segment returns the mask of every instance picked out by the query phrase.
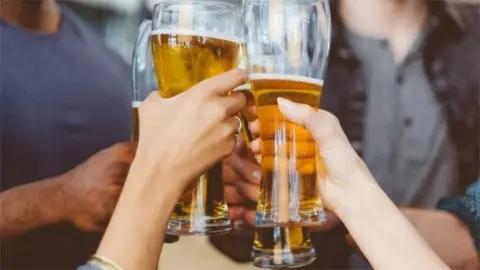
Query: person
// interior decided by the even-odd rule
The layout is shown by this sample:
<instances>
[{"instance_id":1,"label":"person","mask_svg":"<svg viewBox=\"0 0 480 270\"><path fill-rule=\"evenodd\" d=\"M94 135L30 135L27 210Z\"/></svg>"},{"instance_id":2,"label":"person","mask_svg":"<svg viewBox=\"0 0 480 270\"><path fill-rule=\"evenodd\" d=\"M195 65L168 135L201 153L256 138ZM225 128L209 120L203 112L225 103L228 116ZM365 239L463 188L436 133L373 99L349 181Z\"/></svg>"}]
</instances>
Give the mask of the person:
<instances>
[{"instance_id":1,"label":"person","mask_svg":"<svg viewBox=\"0 0 480 270\"><path fill-rule=\"evenodd\" d=\"M479 95L480 83L478 79L480 52L478 44L479 32L479 16L477 6L426 0L410 1L341 0L331 1L333 32L332 42L320 107L336 115L352 145L364 160L381 187L398 206L413 209L435 209L439 200L459 194L478 178L480 123ZM351 253L345 239L346 230L334 215L330 215L328 226L324 227L326 231L312 234L312 239L317 252L317 261L304 269L325 269L368 268L368 264L359 256ZM259 183L260 167L238 150L229 160L225 176L225 183L233 188L239 182ZM234 211L241 213L250 202L249 190L241 190L242 194L226 193ZM474 256L475 252L471 244L462 246L463 250L456 249L454 245L448 245L452 253ZM228 235L215 239L214 244L221 250L232 250ZM226 254L234 258L241 250ZM242 246L237 240L235 246ZM419 210L418 214L427 213Z\"/></svg>"},{"instance_id":2,"label":"person","mask_svg":"<svg viewBox=\"0 0 480 270\"><path fill-rule=\"evenodd\" d=\"M480 177L476 182L469 187L465 195L445 199L440 201L438 208L439 210L404 208L400 209L401 212L415 228L418 232L441 259L454 269L477 269L479 265L477 254L480 249ZM238 188L242 194L246 194L251 200L255 200L258 196L259 189L258 183L240 182ZM261 141L258 139L251 143L251 149L257 158L257 162L261 163ZM254 226L255 211L243 211L244 219L248 225ZM250 124L249 130L255 135L260 134L260 125L258 120ZM311 227L312 231L319 230L321 231L335 223L335 216L333 216L334 221L328 219L326 224L319 227ZM349 234L347 241L360 253L362 252ZM328 217L332 220L332 214Z\"/></svg>"},{"instance_id":3,"label":"person","mask_svg":"<svg viewBox=\"0 0 480 270\"><path fill-rule=\"evenodd\" d=\"M193 179L201 174L209 167L231 153L235 147L236 136L241 128L241 121L234 116L246 105L246 97L240 93L228 94L232 89L244 83L247 77L245 71L235 69L203 81L182 94L170 99L162 99L156 94L151 94L140 108L140 137L137 152L117 207L96 254L96 258L106 258L125 269L156 269L164 238L169 216L177 200ZM99 262L95 259L83 268L91 268ZM191 132L192 128L197 132Z\"/></svg>"},{"instance_id":4,"label":"person","mask_svg":"<svg viewBox=\"0 0 480 270\"><path fill-rule=\"evenodd\" d=\"M0 78L1 182L0 205L2 212L0 227L2 267L6 269L71 269L83 262L94 252L115 206L137 147L129 142L131 114L131 69L119 56L108 49L100 38L95 34L69 9L58 5L54 0L20 1L1 1L0 15L1 44L0 49L1 61Z\"/></svg>"},{"instance_id":5,"label":"person","mask_svg":"<svg viewBox=\"0 0 480 270\"><path fill-rule=\"evenodd\" d=\"M231 116L242 108L246 101L242 94L236 93L234 97L213 98L212 92L226 95L234 84L239 85L242 81L239 77L229 78L230 72L205 81L188 92L181 94L173 101L163 100L157 95L151 95L140 109L141 124L140 131L140 144L134 161L119 202L99 248L88 264L78 270L121 269L156 269L163 243L159 241L151 241L152 237L161 240L166 229L170 211L186 186L209 166L235 149L235 139L231 136L242 122L233 120ZM321 156L325 160L326 170L324 175L319 176L320 190L326 206L342 219L366 256L377 270L404 269L449 269L433 252L377 184L361 159L352 148L335 117L324 111L314 112L311 107L294 103L280 98L278 102L282 113L291 121L305 126L315 139ZM223 100L230 99L230 109L224 106L224 111L230 112L219 114L230 116L231 120L229 124L224 117L218 117L218 103ZM158 115L164 115L165 121L171 124L169 132L160 132L164 125L164 121L158 121ZM194 154L182 151L187 144ZM194 125L198 133L186 132ZM180 117L168 118L173 112ZM193 97L203 97L202 102L197 102L198 98Z\"/></svg>"}]
</instances>

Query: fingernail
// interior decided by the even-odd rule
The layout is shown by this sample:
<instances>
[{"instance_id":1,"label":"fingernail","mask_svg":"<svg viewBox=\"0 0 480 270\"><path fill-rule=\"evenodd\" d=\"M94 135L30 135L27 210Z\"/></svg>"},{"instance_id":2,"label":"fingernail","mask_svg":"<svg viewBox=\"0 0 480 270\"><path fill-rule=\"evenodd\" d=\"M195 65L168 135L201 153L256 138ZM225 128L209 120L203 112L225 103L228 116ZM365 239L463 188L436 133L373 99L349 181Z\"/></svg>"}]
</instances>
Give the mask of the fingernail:
<instances>
[{"instance_id":1,"label":"fingernail","mask_svg":"<svg viewBox=\"0 0 480 270\"><path fill-rule=\"evenodd\" d=\"M259 181L261 177L261 172L259 171L254 171L252 174L254 178L258 179Z\"/></svg>"}]
</instances>

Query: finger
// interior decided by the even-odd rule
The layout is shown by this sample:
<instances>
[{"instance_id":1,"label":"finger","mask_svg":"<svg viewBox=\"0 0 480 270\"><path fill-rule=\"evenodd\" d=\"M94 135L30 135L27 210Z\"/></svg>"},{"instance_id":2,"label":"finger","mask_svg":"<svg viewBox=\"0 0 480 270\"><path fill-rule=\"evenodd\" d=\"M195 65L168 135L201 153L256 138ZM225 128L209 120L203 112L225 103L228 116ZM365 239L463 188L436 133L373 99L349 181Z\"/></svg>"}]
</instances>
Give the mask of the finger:
<instances>
[{"instance_id":1,"label":"finger","mask_svg":"<svg viewBox=\"0 0 480 270\"><path fill-rule=\"evenodd\" d=\"M237 140L235 155L232 156L229 161L231 162L236 154L237 155L240 157L247 157L249 153L248 148L245 142L245 139L241 136L239 136Z\"/></svg>"},{"instance_id":2,"label":"finger","mask_svg":"<svg viewBox=\"0 0 480 270\"><path fill-rule=\"evenodd\" d=\"M262 155L261 154L257 154L256 156L255 154L255 158L258 164L261 164L262 162Z\"/></svg>"},{"instance_id":3,"label":"finger","mask_svg":"<svg viewBox=\"0 0 480 270\"><path fill-rule=\"evenodd\" d=\"M235 185L239 180L238 181L238 176L235 172L231 167L230 162L230 157L223 162L222 170L222 176L224 184L225 185Z\"/></svg>"},{"instance_id":4,"label":"finger","mask_svg":"<svg viewBox=\"0 0 480 270\"><path fill-rule=\"evenodd\" d=\"M340 125L338 119L334 116L326 111L320 110L318 112L314 111L312 107L304 104L299 104L282 98L278 98L279 109L290 121L305 126L310 133L314 137L318 144L325 144L336 138L347 138Z\"/></svg>"},{"instance_id":5,"label":"finger","mask_svg":"<svg viewBox=\"0 0 480 270\"><path fill-rule=\"evenodd\" d=\"M362 163L356 153L351 146L336 117L326 111L320 110L316 112L308 105L294 103L285 99L279 98L278 100L279 108L286 117L293 122L305 126L315 140L322 158L330 175L336 175L343 179L349 179L346 175L359 168L357 165Z\"/></svg>"},{"instance_id":6,"label":"finger","mask_svg":"<svg viewBox=\"0 0 480 270\"><path fill-rule=\"evenodd\" d=\"M260 188L260 186L258 185L253 184L245 182L239 182L236 187L236 191L243 197L248 199L249 200L254 202L258 200Z\"/></svg>"},{"instance_id":7,"label":"finger","mask_svg":"<svg viewBox=\"0 0 480 270\"><path fill-rule=\"evenodd\" d=\"M246 98L244 94L240 92L235 92L228 96L224 97L220 97L218 98L218 102L225 108L227 117L237 114L242 108L246 106L247 99Z\"/></svg>"},{"instance_id":8,"label":"finger","mask_svg":"<svg viewBox=\"0 0 480 270\"><path fill-rule=\"evenodd\" d=\"M253 136L259 136L260 134L260 122L258 119L252 122L250 122L248 127Z\"/></svg>"},{"instance_id":9,"label":"finger","mask_svg":"<svg viewBox=\"0 0 480 270\"><path fill-rule=\"evenodd\" d=\"M224 138L230 137L234 138L233 135L239 134L240 131L241 133L242 123L240 119L236 116L228 118L224 121L223 126L223 134ZM235 148L237 144L237 140L235 138L233 147Z\"/></svg>"},{"instance_id":10,"label":"finger","mask_svg":"<svg viewBox=\"0 0 480 270\"><path fill-rule=\"evenodd\" d=\"M244 212L244 216L243 218L246 224L252 227L255 227L255 214L256 214L254 210L248 210Z\"/></svg>"},{"instance_id":11,"label":"finger","mask_svg":"<svg viewBox=\"0 0 480 270\"><path fill-rule=\"evenodd\" d=\"M193 93L198 92L203 92L207 91L210 93L214 93L221 96L226 96L231 91L235 88L245 83L247 79L247 74L244 70L238 69L234 69L229 71L213 77L205 80L192 87L192 89L188 91Z\"/></svg>"},{"instance_id":12,"label":"finger","mask_svg":"<svg viewBox=\"0 0 480 270\"><path fill-rule=\"evenodd\" d=\"M236 186L232 185L229 185L225 186L225 199L228 205L238 205L243 203L248 200L248 199L240 195L241 194L237 191Z\"/></svg>"},{"instance_id":13,"label":"finger","mask_svg":"<svg viewBox=\"0 0 480 270\"><path fill-rule=\"evenodd\" d=\"M337 215L334 213L330 211L326 210L325 212L327 217L326 218L326 222L320 225L316 226L310 227L310 230L313 232L322 232L329 231L340 224L341 222Z\"/></svg>"},{"instance_id":14,"label":"finger","mask_svg":"<svg viewBox=\"0 0 480 270\"><path fill-rule=\"evenodd\" d=\"M233 155L231 159L231 165L236 174L241 178L239 179L245 180L253 184L259 185L260 183L261 173L260 166L251 161L245 157L241 157L237 155Z\"/></svg>"},{"instance_id":15,"label":"finger","mask_svg":"<svg viewBox=\"0 0 480 270\"><path fill-rule=\"evenodd\" d=\"M242 220L244 216L246 209L245 207L241 206L232 206L234 207L229 207L229 215L230 219L235 221L236 220Z\"/></svg>"},{"instance_id":16,"label":"finger","mask_svg":"<svg viewBox=\"0 0 480 270\"><path fill-rule=\"evenodd\" d=\"M257 111L257 107L255 106L253 106L249 108L249 110L252 115L253 116L258 117Z\"/></svg>"},{"instance_id":17,"label":"finger","mask_svg":"<svg viewBox=\"0 0 480 270\"><path fill-rule=\"evenodd\" d=\"M255 140L250 143L250 148L252 152L256 155L260 154L261 152L261 150L262 142L260 138L259 138Z\"/></svg>"}]
</instances>

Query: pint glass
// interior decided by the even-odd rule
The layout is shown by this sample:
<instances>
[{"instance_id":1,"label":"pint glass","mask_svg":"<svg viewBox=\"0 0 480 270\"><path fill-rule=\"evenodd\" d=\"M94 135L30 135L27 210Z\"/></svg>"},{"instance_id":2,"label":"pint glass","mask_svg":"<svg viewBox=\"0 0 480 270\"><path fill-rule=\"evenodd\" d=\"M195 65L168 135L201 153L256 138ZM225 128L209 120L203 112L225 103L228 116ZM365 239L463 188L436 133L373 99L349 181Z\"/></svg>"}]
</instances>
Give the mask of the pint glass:
<instances>
[{"instance_id":1,"label":"pint glass","mask_svg":"<svg viewBox=\"0 0 480 270\"><path fill-rule=\"evenodd\" d=\"M281 97L318 108L322 92L324 76L330 44L330 12L327 0L244 0L244 18L247 31L245 41L246 61L251 86L261 126L262 156L261 168L262 172L261 187L257 208L256 225L262 227L289 226L307 226L324 222L325 215L319 194L317 173L322 165L315 142L307 130L300 126L287 121L278 108L277 99Z\"/></svg>"},{"instance_id":2,"label":"pint glass","mask_svg":"<svg viewBox=\"0 0 480 270\"><path fill-rule=\"evenodd\" d=\"M263 268L295 268L304 266L310 264L316 259L315 252L310 238L308 229L300 227L257 227L255 230L254 239L254 243L252 251L252 260L254 265Z\"/></svg>"},{"instance_id":3,"label":"pint glass","mask_svg":"<svg viewBox=\"0 0 480 270\"><path fill-rule=\"evenodd\" d=\"M316 258L316 254L310 238L308 229L296 226L290 227L256 227L254 230L254 241L251 255L253 264L258 267L271 269L274 268L295 268L304 266L312 263ZM241 111L241 117L244 122L242 126L242 134L244 141L248 144L255 138L248 128L248 122L255 120L255 116L250 113L249 107L255 104L251 95L250 85L246 84L235 89L234 91L241 91L245 92L248 99L248 106ZM234 224L237 230L249 230L241 221L237 224ZM249 158L254 160L253 154L249 152Z\"/></svg>"},{"instance_id":4,"label":"pint glass","mask_svg":"<svg viewBox=\"0 0 480 270\"><path fill-rule=\"evenodd\" d=\"M241 21L240 8L230 3L218 1L166 0L156 5L153 12L153 19L145 30L151 40L153 61L160 90L159 94L164 98L170 98L187 90L198 83L206 79L237 67L238 52L243 32ZM168 224L167 233L173 235L211 235L227 233L232 229L228 214L228 208L224 198L224 192L222 178L222 166L219 162L197 179L194 185L188 188L176 204Z\"/></svg>"}]
</instances>

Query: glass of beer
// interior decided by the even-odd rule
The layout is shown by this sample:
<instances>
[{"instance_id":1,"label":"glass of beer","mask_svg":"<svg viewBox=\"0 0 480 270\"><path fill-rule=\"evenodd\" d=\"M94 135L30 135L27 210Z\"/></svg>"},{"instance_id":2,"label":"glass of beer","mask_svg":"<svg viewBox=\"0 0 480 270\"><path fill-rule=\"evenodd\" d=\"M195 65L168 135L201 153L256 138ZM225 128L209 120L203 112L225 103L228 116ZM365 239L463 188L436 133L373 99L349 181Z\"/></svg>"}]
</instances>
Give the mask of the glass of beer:
<instances>
[{"instance_id":1,"label":"glass of beer","mask_svg":"<svg viewBox=\"0 0 480 270\"><path fill-rule=\"evenodd\" d=\"M215 1L168 0L159 2L154 8L153 19L140 36L148 36L151 40L151 44L154 67L160 90L159 95L164 98L170 98L187 90L202 81L237 67L238 51L244 31L241 21L241 11L239 7L227 2ZM231 231L231 222L229 218L227 205L224 199L224 191L222 179L222 166L221 162L212 167L195 181L184 193L176 204L168 224L167 233L171 235L210 235L223 234Z\"/></svg>"},{"instance_id":2,"label":"glass of beer","mask_svg":"<svg viewBox=\"0 0 480 270\"><path fill-rule=\"evenodd\" d=\"M323 223L326 218L319 192L317 175L323 167L317 149L315 141L306 129L288 121L278 109L277 98L284 98L318 108L321 96L330 43L331 23L328 0L244 0L244 19L247 32L245 39L246 65L261 127L262 147L261 151L262 157L261 167L262 173L260 193L257 206L256 225L262 227L308 226Z\"/></svg>"},{"instance_id":3,"label":"glass of beer","mask_svg":"<svg viewBox=\"0 0 480 270\"><path fill-rule=\"evenodd\" d=\"M252 252L252 260L254 265L258 267L271 269L272 268L295 268L304 266L312 263L316 258L315 252L310 238L308 229L300 227L257 227L255 230L253 247Z\"/></svg>"},{"instance_id":4,"label":"glass of beer","mask_svg":"<svg viewBox=\"0 0 480 270\"><path fill-rule=\"evenodd\" d=\"M251 255L253 264L258 267L271 269L274 268L295 268L304 266L312 263L316 258L316 254L310 238L308 229L296 226L290 227L256 227L253 232L254 236L253 246ZM256 117L250 113L249 108L254 105L254 99L251 93L250 85L246 84L234 89L234 91L241 91L245 93L248 98L248 106L241 111L241 117L243 122L242 129L242 134L244 141L248 144L256 138L248 128L248 122L254 121ZM242 222L238 222L233 228L237 230L248 230L249 228ZM250 150L248 154L251 160L255 160Z\"/></svg>"}]
</instances>

